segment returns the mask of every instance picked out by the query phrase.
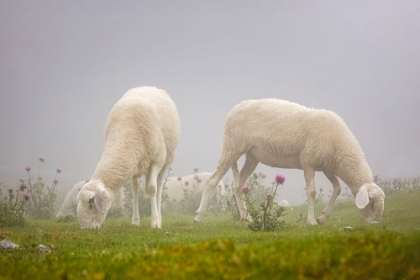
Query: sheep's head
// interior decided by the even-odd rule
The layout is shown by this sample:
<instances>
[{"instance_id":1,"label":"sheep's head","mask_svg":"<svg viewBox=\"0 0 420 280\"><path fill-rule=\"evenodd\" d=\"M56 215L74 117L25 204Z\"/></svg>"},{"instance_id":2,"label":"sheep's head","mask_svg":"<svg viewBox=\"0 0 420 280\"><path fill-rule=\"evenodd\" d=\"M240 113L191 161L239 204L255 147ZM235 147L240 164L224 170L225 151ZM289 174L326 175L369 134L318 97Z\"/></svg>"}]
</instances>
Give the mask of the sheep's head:
<instances>
[{"instance_id":1,"label":"sheep's head","mask_svg":"<svg viewBox=\"0 0 420 280\"><path fill-rule=\"evenodd\" d=\"M359 190L356 196L355 202L357 206L360 210L367 223L375 222L379 222L382 216L384 208L384 203L385 195L381 188L379 188L376 184L372 183L368 183L363 185Z\"/></svg>"},{"instance_id":2,"label":"sheep's head","mask_svg":"<svg viewBox=\"0 0 420 280\"><path fill-rule=\"evenodd\" d=\"M97 180L91 180L83 186L77 196L77 214L80 225L82 229L87 228L99 228L103 225L108 211L111 206L112 201L113 197L112 196L101 181Z\"/></svg>"}]
</instances>

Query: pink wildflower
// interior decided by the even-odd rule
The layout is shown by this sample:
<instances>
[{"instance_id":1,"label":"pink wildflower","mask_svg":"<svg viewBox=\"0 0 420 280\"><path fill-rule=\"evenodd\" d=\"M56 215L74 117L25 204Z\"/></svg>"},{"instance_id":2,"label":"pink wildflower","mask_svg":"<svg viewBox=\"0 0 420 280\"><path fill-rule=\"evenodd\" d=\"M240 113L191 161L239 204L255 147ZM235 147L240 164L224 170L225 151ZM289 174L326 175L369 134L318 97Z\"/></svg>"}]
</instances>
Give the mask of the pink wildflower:
<instances>
[{"instance_id":1,"label":"pink wildflower","mask_svg":"<svg viewBox=\"0 0 420 280\"><path fill-rule=\"evenodd\" d=\"M285 180L285 177L281 174L277 174L275 178L276 183L279 184L283 184Z\"/></svg>"},{"instance_id":2,"label":"pink wildflower","mask_svg":"<svg viewBox=\"0 0 420 280\"><path fill-rule=\"evenodd\" d=\"M20 185L20 191L23 191L27 188L26 183L25 185L24 183Z\"/></svg>"},{"instance_id":3,"label":"pink wildflower","mask_svg":"<svg viewBox=\"0 0 420 280\"><path fill-rule=\"evenodd\" d=\"M321 191L319 192L323 192L323 188L318 189Z\"/></svg>"},{"instance_id":4,"label":"pink wildflower","mask_svg":"<svg viewBox=\"0 0 420 280\"><path fill-rule=\"evenodd\" d=\"M198 168L194 168L194 171L195 173L198 172Z\"/></svg>"},{"instance_id":5,"label":"pink wildflower","mask_svg":"<svg viewBox=\"0 0 420 280\"><path fill-rule=\"evenodd\" d=\"M56 184L58 183L58 180L56 179L54 179L53 183Z\"/></svg>"},{"instance_id":6,"label":"pink wildflower","mask_svg":"<svg viewBox=\"0 0 420 280\"><path fill-rule=\"evenodd\" d=\"M262 179L265 179L266 177L266 175L264 174L262 174L260 175Z\"/></svg>"},{"instance_id":7,"label":"pink wildflower","mask_svg":"<svg viewBox=\"0 0 420 280\"><path fill-rule=\"evenodd\" d=\"M42 157L40 157L39 160L40 162L44 162L44 158Z\"/></svg>"},{"instance_id":8,"label":"pink wildflower","mask_svg":"<svg viewBox=\"0 0 420 280\"><path fill-rule=\"evenodd\" d=\"M187 187L189 185L189 181L185 181L184 183Z\"/></svg>"},{"instance_id":9,"label":"pink wildflower","mask_svg":"<svg viewBox=\"0 0 420 280\"><path fill-rule=\"evenodd\" d=\"M180 181L182 180L182 177L178 176L180 177L177 177L177 180Z\"/></svg>"},{"instance_id":10,"label":"pink wildflower","mask_svg":"<svg viewBox=\"0 0 420 280\"><path fill-rule=\"evenodd\" d=\"M24 198L27 202L30 198L30 195L29 194L25 194L24 197Z\"/></svg>"},{"instance_id":11,"label":"pink wildflower","mask_svg":"<svg viewBox=\"0 0 420 280\"><path fill-rule=\"evenodd\" d=\"M38 176L38 180L41 181L42 181L42 177L40 176Z\"/></svg>"},{"instance_id":12,"label":"pink wildflower","mask_svg":"<svg viewBox=\"0 0 420 280\"><path fill-rule=\"evenodd\" d=\"M379 177L380 176L376 175L374 177L374 182L377 183L378 183L379 179Z\"/></svg>"},{"instance_id":13,"label":"pink wildflower","mask_svg":"<svg viewBox=\"0 0 420 280\"><path fill-rule=\"evenodd\" d=\"M248 194L250 191L251 190L250 186L243 186L242 189L242 191L244 194Z\"/></svg>"},{"instance_id":14,"label":"pink wildflower","mask_svg":"<svg viewBox=\"0 0 420 280\"><path fill-rule=\"evenodd\" d=\"M63 171L59 168L57 168L56 172L59 174Z\"/></svg>"},{"instance_id":15,"label":"pink wildflower","mask_svg":"<svg viewBox=\"0 0 420 280\"><path fill-rule=\"evenodd\" d=\"M28 173L31 169L31 167L30 166L26 166L25 169Z\"/></svg>"}]
</instances>

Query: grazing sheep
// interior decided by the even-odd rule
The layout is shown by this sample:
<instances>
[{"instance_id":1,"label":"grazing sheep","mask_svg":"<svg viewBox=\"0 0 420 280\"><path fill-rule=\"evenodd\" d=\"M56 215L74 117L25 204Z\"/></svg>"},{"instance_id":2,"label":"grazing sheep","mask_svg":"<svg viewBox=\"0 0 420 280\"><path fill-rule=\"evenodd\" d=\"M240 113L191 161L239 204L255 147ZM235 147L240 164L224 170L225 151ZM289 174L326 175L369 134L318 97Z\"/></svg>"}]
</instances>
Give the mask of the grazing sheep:
<instances>
[{"instance_id":1,"label":"grazing sheep","mask_svg":"<svg viewBox=\"0 0 420 280\"><path fill-rule=\"evenodd\" d=\"M331 111L312 109L291 102L274 99L246 100L235 106L228 114L226 118L222 152L216 171L212 174L204 192L195 220L200 223L207 209L209 195L219 181L231 167L234 174L235 182L234 191L242 220L246 218L246 206L241 188L255 169L259 162L269 166L282 168L303 169L308 199L308 224L324 223L330 215L334 203L341 190L339 178L347 184L355 197L355 204L360 210L366 222L380 221L384 207L384 192L372 181L373 177L362 150L357 140L340 117ZM315 188L314 179L315 171L322 171L331 182L334 188L331 199L319 218L315 221L314 212ZM247 156L242 170L238 174L237 161L243 154Z\"/></svg>"},{"instance_id":2,"label":"grazing sheep","mask_svg":"<svg viewBox=\"0 0 420 280\"><path fill-rule=\"evenodd\" d=\"M126 181L131 180L133 199L133 210L132 225L139 225L140 221L138 203L139 190L138 185L138 178L145 175L145 192L150 196L151 206L151 228L161 228L162 224L161 217L162 178L174 159L177 145L180 135L180 119L175 104L165 91L152 87L143 87L130 90L115 104L108 116L105 129L105 145L102 156L90 181L83 186L77 197L77 214L81 228L99 228L104 222L106 215L117 192Z\"/></svg>"},{"instance_id":3,"label":"grazing sheep","mask_svg":"<svg viewBox=\"0 0 420 280\"><path fill-rule=\"evenodd\" d=\"M208 172L201 172L195 174L182 177L172 177L168 179L165 185L168 197L162 204L162 208L167 211L175 211L180 210L180 201L182 201L184 197L184 188L193 191L194 185L198 191L203 192L206 184L210 177L212 173ZM225 195L224 185L222 181L219 181L216 189L214 193L210 199L216 203L220 207L220 202L221 196Z\"/></svg>"},{"instance_id":4,"label":"grazing sheep","mask_svg":"<svg viewBox=\"0 0 420 280\"><path fill-rule=\"evenodd\" d=\"M62 205L56 216L57 217L63 217L70 214L71 215L75 214L75 212L77 204L77 195L85 183L89 182L84 180L79 182L74 185L72 189L68 192ZM116 207L123 207L124 205L124 195L122 190L120 190L112 204Z\"/></svg>"}]
</instances>

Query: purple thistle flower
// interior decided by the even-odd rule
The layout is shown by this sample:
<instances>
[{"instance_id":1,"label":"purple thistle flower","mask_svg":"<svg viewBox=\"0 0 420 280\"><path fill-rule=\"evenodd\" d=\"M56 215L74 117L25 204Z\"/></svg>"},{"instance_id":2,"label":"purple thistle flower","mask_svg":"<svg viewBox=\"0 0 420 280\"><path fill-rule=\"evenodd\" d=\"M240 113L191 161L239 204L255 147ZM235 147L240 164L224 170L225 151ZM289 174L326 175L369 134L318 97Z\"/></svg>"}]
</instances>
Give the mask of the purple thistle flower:
<instances>
[{"instance_id":1,"label":"purple thistle flower","mask_svg":"<svg viewBox=\"0 0 420 280\"><path fill-rule=\"evenodd\" d=\"M176 180L181 181L182 179L182 177L180 176L176 178L178 179Z\"/></svg>"},{"instance_id":2,"label":"purple thistle flower","mask_svg":"<svg viewBox=\"0 0 420 280\"><path fill-rule=\"evenodd\" d=\"M198 168L194 168L194 171L195 173L198 172Z\"/></svg>"},{"instance_id":3,"label":"purple thistle flower","mask_svg":"<svg viewBox=\"0 0 420 280\"><path fill-rule=\"evenodd\" d=\"M56 179L54 179L53 183L56 184L58 183L58 180Z\"/></svg>"},{"instance_id":4,"label":"purple thistle flower","mask_svg":"<svg viewBox=\"0 0 420 280\"><path fill-rule=\"evenodd\" d=\"M31 171L31 167L30 166L26 166L25 169L27 172Z\"/></svg>"},{"instance_id":5,"label":"purple thistle flower","mask_svg":"<svg viewBox=\"0 0 420 280\"><path fill-rule=\"evenodd\" d=\"M266 175L265 174L261 174L261 178L264 179L266 178Z\"/></svg>"},{"instance_id":6,"label":"purple thistle flower","mask_svg":"<svg viewBox=\"0 0 420 280\"><path fill-rule=\"evenodd\" d=\"M24 198L27 202L30 198L30 195L28 194L24 194Z\"/></svg>"},{"instance_id":7,"label":"purple thistle flower","mask_svg":"<svg viewBox=\"0 0 420 280\"><path fill-rule=\"evenodd\" d=\"M40 181L42 181L42 177L40 176L39 175L37 179Z\"/></svg>"},{"instance_id":8,"label":"purple thistle flower","mask_svg":"<svg viewBox=\"0 0 420 280\"><path fill-rule=\"evenodd\" d=\"M226 184L224 185L227 190L229 187L229 186L230 185Z\"/></svg>"},{"instance_id":9,"label":"purple thistle flower","mask_svg":"<svg viewBox=\"0 0 420 280\"><path fill-rule=\"evenodd\" d=\"M39 160L40 162L44 162L44 158L42 157L40 157Z\"/></svg>"},{"instance_id":10,"label":"purple thistle flower","mask_svg":"<svg viewBox=\"0 0 420 280\"><path fill-rule=\"evenodd\" d=\"M379 177L380 176L376 175L374 177L374 183L378 183L379 179Z\"/></svg>"},{"instance_id":11,"label":"purple thistle flower","mask_svg":"<svg viewBox=\"0 0 420 280\"><path fill-rule=\"evenodd\" d=\"M189 185L189 181L185 181L184 183L187 187Z\"/></svg>"},{"instance_id":12,"label":"purple thistle flower","mask_svg":"<svg viewBox=\"0 0 420 280\"><path fill-rule=\"evenodd\" d=\"M321 191L319 192L323 192L323 188L318 189Z\"/></svg>"},{"instance_id":13,"label":"purple thistle flower","mask_svg":"<svg viewBox=\"0 0 420 280\"><path fill-rule=\"evenodd\" d=\"M285 180L285 177L281 174L277 174L275 178L276 183L279 184L283 184Z\"/></svg>"},{"instance_id":14,"label":"purple thistle flower","mask_svg":"<svg viewBox=\"0 0 420 280\"><path fill-rule=\"evenodd\" d=\"M59 174L63 171L59 168L57 168L56 172Z\"/></svg>"},{"instance_id":15,"label":"purple thistle flower","mask_svg":"<svg viewBox=\"0 0 420 280\"><path fill-rule=\"evenodd\" d=\"M244 194L248 194L249 193L251 189L250 186L243 186L242 189L241 189Z\"/></svg>"},{"instance_id":16,"label":"purple thistle flower","mask_svg":"<svg viewBox=\"0 0 420 280\"><path fill-rule=\"evenodd\" d=\"M86 179L85 182L86 183L90 181L90 179Z\"/></svg>"},{"instance_id":17,"label":"purple thistle flower","mask_svg":"<svg viewBox=\"0 0 420 280\"><path fill-rule=\"evenodd\" d=\"M23 191L27 188L26 183L25 185L24 183L20 185L20 191Z\"/></svg>"}]
</instances>

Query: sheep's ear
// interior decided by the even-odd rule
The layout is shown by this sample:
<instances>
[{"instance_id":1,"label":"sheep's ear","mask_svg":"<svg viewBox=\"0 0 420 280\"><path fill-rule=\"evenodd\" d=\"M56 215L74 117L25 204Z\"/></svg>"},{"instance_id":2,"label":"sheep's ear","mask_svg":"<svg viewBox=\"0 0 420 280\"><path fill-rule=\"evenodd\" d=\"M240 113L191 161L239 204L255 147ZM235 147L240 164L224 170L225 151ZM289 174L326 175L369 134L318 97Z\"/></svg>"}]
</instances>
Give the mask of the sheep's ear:
<instances>
[{"instance_id":1,"label":"sheep's ear","mask_svg":"<svg viewBox=\"0 0 420 280\"><path fill-rule=\"evenodd\" d=\"M359 190L356 196L355 203L358 208L361 209L365 208L368 205L369 201L369 196L367 190L367 186L365 185L363 185Z\"/></svg>"},{"instance_id":2,"label":"sheep's ear","mask_svg":"<svg viewBox=\"0 0 420 280\"><path fill-rule=\"evenodd\" d=\"M112 201L108 192L103 185L100 185L96 191L95 193L94 202L96 207L100 213L105 214L107 213L111 206L112 202Z\"/></svg>"}]
</instances>

